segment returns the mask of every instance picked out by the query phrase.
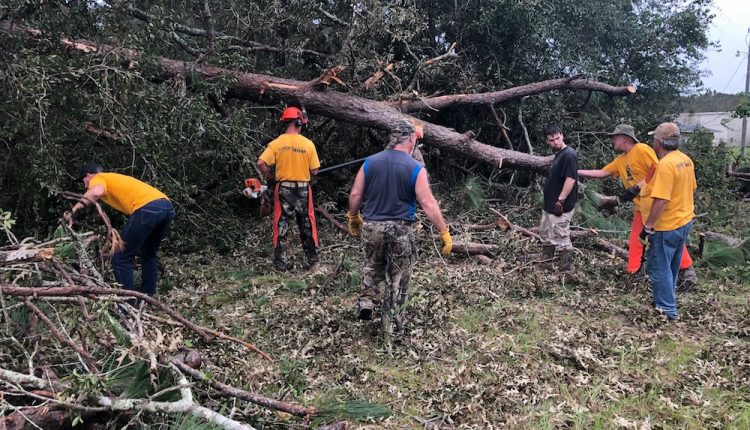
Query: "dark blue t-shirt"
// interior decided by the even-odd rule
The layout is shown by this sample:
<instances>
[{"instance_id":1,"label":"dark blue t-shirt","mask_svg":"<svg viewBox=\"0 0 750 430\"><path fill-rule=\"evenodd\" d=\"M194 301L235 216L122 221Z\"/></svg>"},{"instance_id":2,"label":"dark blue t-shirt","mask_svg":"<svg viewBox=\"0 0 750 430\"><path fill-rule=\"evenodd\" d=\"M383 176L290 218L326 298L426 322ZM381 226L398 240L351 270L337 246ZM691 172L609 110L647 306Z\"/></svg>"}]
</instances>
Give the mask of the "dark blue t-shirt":
<instances>
[{"instance_id":1,"label":"dark blue t-shirt","mask_svg":"<svg viewBox=\"0 0 750 430\"><path fill-rule=\"evenodd\" d=\"M365 219L374 221L395 220L413 221L416 208L416 196L415 187L416 179L422 167L410 156L402 151L387 149L366 159L363 166L365 179L364 202L363 214Z\"/></svg>"},{"instance_id":2,"label":"dark blue t-shirt","mask_svg":"<svg viewBox=\"0 0 750 430\"><path fill-rule=\"evenodd\" d=\"M554 207L561 192L566 178L572 178L577 181L564 204L563 211L566 213L574 209L577 199L577 184L578 178L577 169L577 155L575 150L569 147L566 147L556 154L549 169L547 177L544 184L544 211L550 213L554 213Z\"/></svg>"}]
</instances>

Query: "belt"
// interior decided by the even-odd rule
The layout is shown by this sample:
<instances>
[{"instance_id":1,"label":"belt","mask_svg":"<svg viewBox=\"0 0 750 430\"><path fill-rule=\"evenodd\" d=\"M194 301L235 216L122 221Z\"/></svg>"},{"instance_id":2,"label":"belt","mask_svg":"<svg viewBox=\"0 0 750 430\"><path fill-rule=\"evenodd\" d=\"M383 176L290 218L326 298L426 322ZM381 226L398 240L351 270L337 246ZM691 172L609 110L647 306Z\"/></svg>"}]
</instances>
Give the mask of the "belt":
<instances>
[{"instance_id":1,"label":"belt","mask_svg":"<svg viewBox=\"0 0 750 430\"><path fill-rule=\"evenodd\" d=\"M365 218L364 222L367 223L389 223L403 225L409 226L413 225L413 222L408 220L402 220L398 219L390 220L366 220Z\"/></svg>"},{"instance_id":2,"label":"belt","mask_svg":"<svg viewBox=\"0 0 750 430\"><path fill-rule=\"evenodd\" d=\"M291 188L297 188L308 187L309 183L305 181L280 181L279 184L284 187Z\"/></svg>"}]
</instances>

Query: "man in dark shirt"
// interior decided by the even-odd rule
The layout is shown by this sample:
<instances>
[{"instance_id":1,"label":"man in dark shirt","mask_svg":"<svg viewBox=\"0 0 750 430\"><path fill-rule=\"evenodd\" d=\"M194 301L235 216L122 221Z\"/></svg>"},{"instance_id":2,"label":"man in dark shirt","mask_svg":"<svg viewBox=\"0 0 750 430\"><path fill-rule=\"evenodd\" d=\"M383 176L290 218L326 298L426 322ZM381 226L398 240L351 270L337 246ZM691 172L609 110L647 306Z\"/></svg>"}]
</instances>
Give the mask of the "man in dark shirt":
<instances>
[{"instance_id":1,"label":"man in dark shirt","mask_svg":"<svg viewBox=\"0 0 750 430\"><path fill-rule=\"evenodd\" d=\"M417 201L440 235L444 245L442 251L446 255L450 254L452 247L452 239L437 202L431 192L425 168L411 157L422 131L420 127L407 120L397 120L391 131L391 141L385 150L367 158L357 175L350 194L348 215L350 233L355 236L362 235L365 247L365 260L363 270L363 283L361 295L358 301L358 318L365 320L370 320L376 304L381 301L378 284L383 280L387 285L382 297L381 323L386 337L392 332L391 317L399 330L403 329L405 307L408 297L408 285L416 257L416 246L412 227ZM363 203L364 221L359 212Z\"/></svg>"},{"instance_id":2,"label":"man in dark shirt","mask_svg":"<svg viewBox=\"0 0 750 430\"><path fill-rule=\"evenodd\" d=\"M543 190L544 204L540 230L543 246L543 250L541 260L547 268L552 268L550 263L554 258L556 249L558 249L560 259L558 269L561 273L569 274L573 272L572 258L573 254L573 248L570 239L570 224L577 199L577 153L565 144L561 128L554 124L549 124L544 130L546 140L551 149L556 153L545 181Z\"/></svg>"}]
</instances>

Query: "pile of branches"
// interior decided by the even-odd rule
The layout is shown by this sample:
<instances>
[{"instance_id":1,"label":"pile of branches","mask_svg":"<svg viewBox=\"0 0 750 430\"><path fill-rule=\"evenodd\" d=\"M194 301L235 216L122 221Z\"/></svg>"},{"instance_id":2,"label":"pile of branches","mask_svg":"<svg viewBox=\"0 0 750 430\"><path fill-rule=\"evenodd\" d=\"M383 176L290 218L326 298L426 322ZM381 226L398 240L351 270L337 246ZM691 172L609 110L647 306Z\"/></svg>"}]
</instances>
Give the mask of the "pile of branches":
<instances>
[{"instance_id":1,"label":"pile of branches","mask_svg":"<svg viewBox=\"0 0 750 430\"><path fill-rule=\"evenodd\" d=\"M92 428L104 428L111 424L137 425L155 414L171 415L209 423L217 428L252 430L250 423L265 408L309 419L318 412L313 408L270 398L211 379L200 369L209 363L196 346L216 342L232 342L258 354L258 360L273 361L271 357L246 341L197 324L155 299L139 292L113 288L102 275L107 257L118 237L99 207L108 234L77 233L63 224L57 238L44 242L28 239L19 242L7 231L13 244L0 248L0 353L3 357L0 367L0 384L4 393L0 398L3 415L0 429L38 428L51 429L69 428L85 421ZM244 408L235 407L227 413L216 411L224 409L210 397L233 397L235 406L245 404ZM347 423L336 423L332 428L346 428Z\"/></svg>"}]
</instances>

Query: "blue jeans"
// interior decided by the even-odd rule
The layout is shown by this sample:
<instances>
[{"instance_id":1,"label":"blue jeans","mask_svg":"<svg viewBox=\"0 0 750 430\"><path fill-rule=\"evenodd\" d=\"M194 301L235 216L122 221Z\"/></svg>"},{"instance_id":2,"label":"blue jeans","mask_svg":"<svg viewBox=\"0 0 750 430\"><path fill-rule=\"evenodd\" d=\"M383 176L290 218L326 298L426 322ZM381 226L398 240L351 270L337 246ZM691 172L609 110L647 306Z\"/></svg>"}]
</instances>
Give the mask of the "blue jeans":
<instances>
[{"instance_id":1,"label":"blue jeans","mask_svg":"<svg viewBox=\"0 0 750 430\"><path fill-rule=\"evenodd\" d=\"M661 311L666 314L668 318L673 319L677 318L676 294L675 290L683 251L690 231L693 224L693 220L686 225L671 231L662 231L656 232L650 236L647 260L647 268L651 281L652 292L655 305Z\"/></svg>"},{"instance_id":2,"label":"blue jeans","mask_svg":"<svg viewBox=\"0 0 750 430\"><path fill-rule=\"evenodd\" d=\"M112 258L113 271L116 280L126 289L135 291L133 268L133 260L136 255L140 255L142 267L141 287L138 291L151 296L155 295L158 275L158 267L157 252L161 242L165 236L175 216L174 209L171 201L164 199L160 199L151 202L137 210L131 215L121 233L125 246L124 250L115 253Z\"/></svg>"}]
</instances>

